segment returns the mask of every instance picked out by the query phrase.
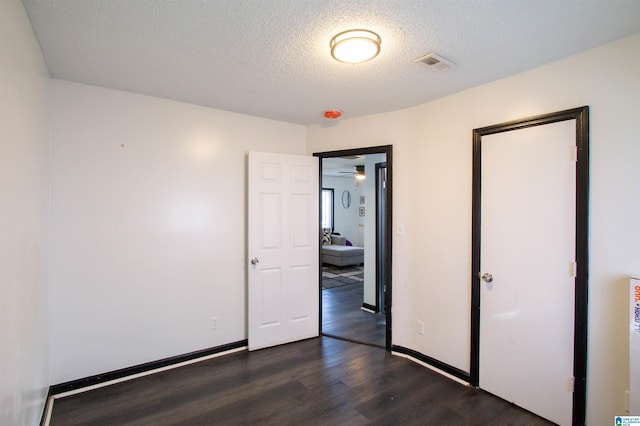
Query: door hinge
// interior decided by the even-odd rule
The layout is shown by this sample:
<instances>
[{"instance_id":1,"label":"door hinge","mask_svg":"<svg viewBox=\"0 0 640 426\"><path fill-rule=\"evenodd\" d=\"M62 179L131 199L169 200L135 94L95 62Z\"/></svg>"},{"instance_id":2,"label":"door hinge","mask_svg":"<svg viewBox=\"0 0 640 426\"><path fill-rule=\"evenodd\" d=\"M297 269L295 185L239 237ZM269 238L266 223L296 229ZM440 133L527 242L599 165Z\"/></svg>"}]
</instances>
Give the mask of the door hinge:
<instances>
[{"instance_id":1,"label":"door hinge","mask_svg":"<svg viewBox=\"0 0 640 426\"><path fill-rule=\"evenodd\" d=\"M570 277L575 278L577 277L577 262L573 261L571 262L570 263Z\"/></svg>"},{"instance_id":2,"label":"door hinge","mask_svg":"<svg viewBox=\"0 0 640 426\"><path fill-rule=\"evenodd\" d=\"M572 149L572 160L573 162L577 162L578 160L578 148L577 146L573 146Z\"/></svg>"},{"instance_id":3,"label":"door hinge","mask_svg":"<svg viewBox=\"0 0 640 426\"><path fill-rule=\"evenodd\" d=\"M568 384L569 392L573 393L575 390L575 377L569 377Z\"/></svg>"}]
</instances>

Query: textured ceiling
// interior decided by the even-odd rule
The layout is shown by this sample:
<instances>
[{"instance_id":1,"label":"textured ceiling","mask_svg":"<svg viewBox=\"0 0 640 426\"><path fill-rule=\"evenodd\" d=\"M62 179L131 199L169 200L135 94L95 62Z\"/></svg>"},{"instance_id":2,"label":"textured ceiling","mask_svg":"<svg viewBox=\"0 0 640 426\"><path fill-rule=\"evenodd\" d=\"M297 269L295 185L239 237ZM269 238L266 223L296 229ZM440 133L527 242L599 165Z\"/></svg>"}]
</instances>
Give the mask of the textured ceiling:
<instances>
[{"instance_id":1,"label":"textured ceiling","mask_svg":"<svg viewBox=\"0 0 640 426\"><path fill-rule=\"evenodd\" d=\"M294 123L311 124L323 122L322 114L325 109L341 109L345 118L406 108L562 58L640 31L640 0L236 0L23 0L53 77L165 98ZM354 65L344 64L331 59L328 41L338 32L354 28L365 28L377 32L382 38L381 54L371 62ZM433 51L458 65L445 73L438 73L412 61L416 58Z\"/></svg>"}]
</instances>

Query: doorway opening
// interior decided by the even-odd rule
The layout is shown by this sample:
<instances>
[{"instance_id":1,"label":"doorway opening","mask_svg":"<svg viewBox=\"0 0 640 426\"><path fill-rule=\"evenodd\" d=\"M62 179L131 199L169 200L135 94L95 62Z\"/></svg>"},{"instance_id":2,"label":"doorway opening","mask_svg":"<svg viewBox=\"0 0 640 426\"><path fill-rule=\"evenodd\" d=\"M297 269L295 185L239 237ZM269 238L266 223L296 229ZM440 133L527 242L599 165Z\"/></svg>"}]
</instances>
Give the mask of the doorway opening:
<instances>
[{"instance_id":1,"label":"doorway opening","mask_svg":"<svg viewBox=\"0 0 640 426\"><path fill-rule=\"evenodd\" d=\"M392 146L375 147L317 153L313 155L320 158L320 191L326 195L320 200L320 232L322 243L320 250L320 309L319 334L360 343L391 349L391 274L392 172ZM333 192L333 201L326 200Z\"/></svg>"}]
</instances>

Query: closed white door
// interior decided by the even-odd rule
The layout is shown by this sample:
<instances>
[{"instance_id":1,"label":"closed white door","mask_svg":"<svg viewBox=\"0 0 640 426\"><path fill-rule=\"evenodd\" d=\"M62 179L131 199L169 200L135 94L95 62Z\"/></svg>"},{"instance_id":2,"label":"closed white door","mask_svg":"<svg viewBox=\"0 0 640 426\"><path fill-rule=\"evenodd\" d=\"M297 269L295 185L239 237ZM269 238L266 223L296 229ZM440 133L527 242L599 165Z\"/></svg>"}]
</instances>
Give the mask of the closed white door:
<instances>
[{"instance_id":1,"label":"closed white door","mask_svg":"<svg viewBox=\"0 0 640 426\"><path fill-rule=\"evenodd\" d=\"M561 122L482 136L481 177L481 258L480 324L479 384L481 388L560 425L571 425L573 394L572 385L574 345L574 324L576 165L575 119Z\"/></svg>"},{"instance_id":2,"label":"closed white door","mask_svg":"<svg viewBox=\"0 0 640 426\"><path fill-rule=\"evenodd\" d=\"M249 152L248 215L248 335L249 349L253 350L317 336L319 332L319 228L319 179L318 158L313 157L254 152Z\"/></svg>"}]
</instances>

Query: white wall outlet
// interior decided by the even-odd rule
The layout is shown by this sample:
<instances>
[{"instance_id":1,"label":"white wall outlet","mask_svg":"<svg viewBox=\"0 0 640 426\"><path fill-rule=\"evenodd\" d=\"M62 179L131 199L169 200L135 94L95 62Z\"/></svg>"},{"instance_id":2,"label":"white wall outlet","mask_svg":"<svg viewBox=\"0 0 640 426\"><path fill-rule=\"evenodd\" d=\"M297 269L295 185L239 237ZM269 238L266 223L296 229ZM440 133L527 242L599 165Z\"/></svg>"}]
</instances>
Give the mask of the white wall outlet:
<instances>
[{"instance_id":1,"label":"white wall outlet","mask_svg":"<svg viewBox=\"0 0 640 426\"><path fill-rule=\"evenodd\" d=\"M211 317L211 328L213 329L217 329L219 326L219 321L217 316L213 316L215 317Z\"/></svg>"},{"instance_id":2,"label":"white wall outlet","mask_svg":"<svg viewBox=\"0 0 640 426\"><path fill-rule=\"evenodd\" d=\"M424 321L418 320L416 322L416 332L421 335L424 335L425 333L425 326Z\"/></svg>"}]
</instances>

